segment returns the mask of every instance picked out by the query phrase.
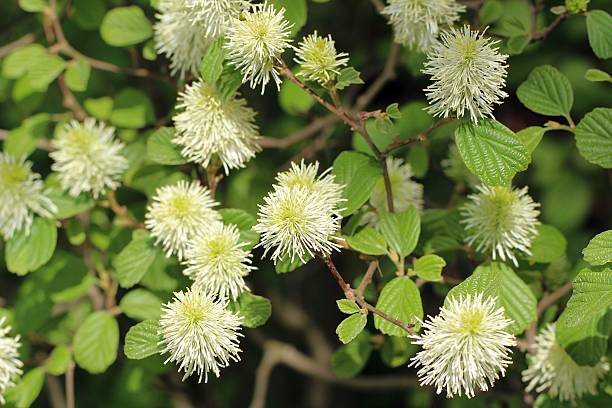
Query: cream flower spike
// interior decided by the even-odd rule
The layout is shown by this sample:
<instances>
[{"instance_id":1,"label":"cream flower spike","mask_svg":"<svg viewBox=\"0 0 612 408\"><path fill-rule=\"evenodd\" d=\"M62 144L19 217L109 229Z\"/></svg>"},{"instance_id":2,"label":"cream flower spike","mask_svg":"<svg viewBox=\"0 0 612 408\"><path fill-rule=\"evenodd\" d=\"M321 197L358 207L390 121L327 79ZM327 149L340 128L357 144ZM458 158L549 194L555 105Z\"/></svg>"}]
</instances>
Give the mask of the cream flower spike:
<instances>
[{"instance_id":1,"label":"cream flower spike","mask_svg":"<svg viewBox=\"0 0 612 408\"><path fill-rule=\"evenodd\" d=\"M334 42L331 36L322 37L315 32L303 38L296 49L296 56L293 60L300 65L300 70L296 75L310 81L318 82L321 86L325 86L335 79L340 72L340 68L347 65L349 59L347 53L337 53Z\"/></svg>"},{"instance_id":2,"label":"cream flower spike","mask_svg":"<svg viewBox=\"0 0 612 408\"><path fill-rule=\"evenodd\" d=\"M23 364L19 358L20 336L12 337L8 335L11 331L11 327L5 325L6 319L7 318L3 317L0 320L0 406L6 403L4 396L7 390L14 387L18 378L23 374L22 368Z\"/></svg>"}]
</instances>

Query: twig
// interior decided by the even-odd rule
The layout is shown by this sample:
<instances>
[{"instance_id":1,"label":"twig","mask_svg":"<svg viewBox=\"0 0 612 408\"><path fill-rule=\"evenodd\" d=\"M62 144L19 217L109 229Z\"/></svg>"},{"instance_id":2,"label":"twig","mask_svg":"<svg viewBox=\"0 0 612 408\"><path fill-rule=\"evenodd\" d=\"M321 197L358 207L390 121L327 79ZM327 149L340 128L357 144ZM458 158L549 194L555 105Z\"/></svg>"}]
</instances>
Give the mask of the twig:
<instances>
[{"instance_id":1,"label":"twig","mask_svg":"<svg viewBox=\"0 0 612 408\"><path fill-rule=\"evenodd\" d=\"M17 49L33 43L35 39L35 35L32 33L28 33L22 37L10 43L0 47L0 58L1 58Z\"/></svg>"},{"instance_id":2,"label":"twig","mask_svg":"<svg viewBox=\"0 0 612 408\"><path fill-rule=\"evenodd\" d=\"M68 366L66 373L65 372L66 406L68 408L75 408L75 397L74 378L74 374L75 364L71 361Z\"/></svg>"},{"instance_id":3,"label":"twig","mask_svg":"<svg viewBox=\"0 0 612 408\"><path fill-rule=\"evenodd\" d=\"M363 297L365 290L371 281L374 273L379 267L377 259L373 261L371 261L365 274L357 289L355 290L355 294L360 297Z\"/></svg>"},{"instance_id":4,"label":"twig","mask_svg":"<svg viewBox=\"0 0 612 408\"><path fill-rule=\"evenodd\" d=\"M425 131L415 136L409 138L405 140L399 140L400 135L396 135L393 140L386 148L382 153L386 155L395 149L417 142L425 141L431 132L444 124L448 123L456 119L454 118L442 118L436 122Z\"/></svg>"},{"instance_id":5,"label":"twig","mask_svg":"<svg viewBox=\"0 0 612 408\"><path fill-rule=\"evenodd\" d=\"M385 6L382 0L371 0L372 3L376 9L378 13L381 13L385 7Z\"/></svg>"},{"instance_id":6,"label":"twig","mask_svg":"<svg viewBox=\"0 0 612 408\"><path fill-rule=\"evenodd\" d=\"M260 146L264 148L274 148L283 149L307 139L326 127L338 121L340 119L335 115L330 113L329 115L316 119L304 128L292 133L286 137L282 138L262 137L259 141Z\"/></svg>"},{"instance_id":7,"label":"twig","mask_svg":"<svg viewBox=\"0 0 612 408\"><path fill-rule=\"evenodd\" d=\"M537 311L536 318L529 327L526 332L526 340L523 344L519 344L519 348L524 351L532 351L535 340L535 337L537 332L538 320L546 309L558 301L572 290L572 282L568 282L551 293L544 293L537 306Z\"/></svg>"},{"instance_id":8,"label":"twig","mask_svg":"<svg viewBox=\"0 0 612 408\"><path fill-rule=\"evenodd\" d=\"M381 73L363 94L358 98L354 108L355 111L360 111L366 108L387 83L396 77L395 70L398 60L400 49L400 45L394 42L389 46L391 47L384 67Z\"/></svg>"},{"instance_id":9,"label":"twig","mask_svg":"<svg viewBox=\"0 0 612 408\"><path fill-rule=\"evenodd\" d=\"M138 228L144 228L144 223L139 223L131 219L128 212L127 207L120 205L118 202L114 191L108 191L107 195L108 203L108 207L119 217L120 221L123 225L137 229Z\"/></svg>"},{"instance_id":10,"label":"twig","mask_svg":"<svg viewBox=\"0 0 612 408\"><path fill-rule=\"evenodd\" d=\"M58 84L60 89L63 96L63 104L66 108L71 110L74 114L75 118L81 121L87 117L86 113L72 93L68 87L65 82L64 74L60 74L58 77Z\"/></svg>"},{"instance_id":11,"label":"twig","mask_svg":"<svg viewBox=\"0 0 612 408\"><path fill-rule=\"evenodd\" d=\"M46 378L47 387L49 398L52 408L62 408L66 407L66 403L64 398L61 384L58 378L47 373Z\"/></svg>"}]
</instances>

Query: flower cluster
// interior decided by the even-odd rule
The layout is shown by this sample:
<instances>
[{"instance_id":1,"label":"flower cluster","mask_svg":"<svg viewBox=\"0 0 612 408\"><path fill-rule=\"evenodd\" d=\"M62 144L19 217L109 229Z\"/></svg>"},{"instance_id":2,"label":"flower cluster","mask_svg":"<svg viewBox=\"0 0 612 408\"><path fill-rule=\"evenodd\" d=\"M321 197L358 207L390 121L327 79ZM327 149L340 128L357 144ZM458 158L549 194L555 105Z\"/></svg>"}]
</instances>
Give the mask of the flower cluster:
<instances>
[{"instance_id":1,"label":"flower cluster","mask_svg":"<svg viewBox=\"0 0 612 408\"><path fill-rule=\"evenodd\" d=\"M173 75L179 74L182 79L187 73L197 75L201 61L206 51L213 41L225 33L233 19L239 16L242 11L248 6L249 2L245 0L159 0L159 12L156 16L158 20L154 26L156 50L170 59L170 67Z\"/></svg>"},{"instance_id":2,"label":"flower cluster","mask_svg":"<svg viewBox=\"0 0 612 408\"><path fill-rule=\"evenodd\" d=\"M318 162L306 166L303 161L298 165L294 162L291 169L278 175L273 189L264 200L265 204L259 206L258 223L252 228L262 236L260 244L264 249L264 256L274 247L276 247L271 256L275 263L281 258L287 256L293 261L296 257L306 263L306 256L329 255L331 251L339 249L339 245L332 241L340 228L340 210L338 206L342 202L341 193L342 187L335 182L335 177L327 171L317 176L319 166Z\"/></svg>"},{"instance_id":3,"label":"flower cluster","mask_svg":"<svg viewBox=\"0 0 612 408\"><path fill-rule=\"evenodd\" d=\"M225 225L219 222L208 227L205 233L198 235L189 243L185 252L185 264L189 266L184 270L184 274L190 277L194 282L194 287L200 288L209 293L215 293L222 297L228 297L234 301L243 291L249 291L243 278L257 268L250 265L252 254L243 248L248 244L240 241L240 234L238 228L233 225Z\"/></svg>"},{"instance_id":4,"label":"flower cluster","mask_svg":"<svg viewBox=\"0 0 612 408\"><path fill-rule=\"evenodd\" d=\"M196 288L174 293L174 299L163 306L160 324L161 343L164 347L161 354L170 354L166 362L176 362L179 366L179 371L185 371L183 380L196 372L201 383L203 377L207 383L209 371L219 377L220 369L229 365L230 360L239 362L239 341L242 318L227 309L228 303L227 299L217 297L201 290Z\"/></svg>"},{"instance_id":5,"label":"flower cluster","mask_svg":"<svg viewBox=\"0 0 612 408\"><path fill-rule=\"evenodd\" d=\"M518 250L530 256L530 246L537 233L539 203L535 203L527 193L527 187L520 189L515 189L508 187L491 187L484 185L477 186L479 193L467 196L471 200L460 209L463 218L461 222L465 225L468 245L476 244L476 250L480 252L486 252L490 251L493 259L512 260L513 264L519 265L513 251Z\"/></svg>"},{"instance_id":6,"label":"flower cluster","mask_svg":"<svg viewBox=\"0 0 612 408\"><path fill-rule=\"evenodd\" d=\"M424 333L414 337L414 344L421 345L422 349L411 361L411 366L421 367L417 372L421 385L434 385L438 394L445 390L448 397L465 394L468 398L474 397L476 389L485 391L501 376L505 376L505 369L511 361L509 348L515 345L515 339L506 329L513 322L506 318L503 309L496 306L496 298L490 297L485 299L480 293L475 296L468 295L464 297L450 297L440 311L439 315L423 323Z\"/></svg>"},{"instance_id":7,"label":"flower cluster","mask_svg":"<svg viewBox=\"0 0 612 408\"><path fill-rule=\"evenodd\" d=\"M454 0L388 0L388 4L381 13L389 18L389 22L393 27L395 41L399 43L421 51L427 51L435 42L441 29L445 29L452 26L453 23L459 19L459 14L465 10L465 7Z\"/></svg>"},{"instance_id":8,"label":"flower cluster","mask_svg":"<svg viewBox=\"0 0 612 408\"><path fill-rule=\"evenodd\" d=\"M156 191L153 201L148 207L145 217L145 225L156 239L156 244L160 242L168 256L176 254L181 261L189 242L197 236L205 233L208 226L221 220L220 214L213 209L217 204L212 198L208 189L202 186L196 181L189 183L180 180L176 185L163 186Z\"/></svg>"},{"instance_id":9,"label":"flower cluster","mask_svg":"<svg viewBox=\"0 0 612 408\"><path fill-rule=\"evenodd\" d=\"M178 107L181 111L173 118L177 132L173 142L183 147L182 154L189 160L207 167L214 157L218 157L227 173L232 169L243 167L245 162L251 159L261 149L257 142L259 137L257 125L254 123L255 113L239 95L225 96L213 85L202 81L198 81L186 86L185 91L179 94Z\"/></svg>"},{"instance_id":10,"label":"flower cluster","mask_svg":"<svg viewBox=\"0 0 612 408\"><path fill-rule=\"evenodd\" d=\"M249 10L243 13L241 18L234 18L227 31L225 48L227 52L226 57L230 65L235 66L241 73L243 77L243 83L248 82L252 90L261 85L261 94L263 94L271 76L280 90L279 66L282 62L281 55L290 46L291 26L284 18L285 9L275 10L274 6L266 3L252 5Z\"/></svg>"},{"instance_id":11,"label":"flower cluster","mask_svg":"<svg viewBox=\"0 0 612 408\"><path fill-rule=\"evenodd\" d=\"M57 211L57 207L47 196L48 192L45 188L39 174L35 173L31 170L32 163L23 159L17 161L7 153L0 152L0 234L5 240L9 240L18 231L25 228L26 234L29 234L34 214L44 217L52 217Z\"/></svg>"},{"instance_id":12,"label":"flower cluster","mask_svg":"<svg viewBox=\"0 0 612 408\"><path fill-rule=\"evenodd\" d=\"M7 390L15 386L15 382L20 375L21 377L23 363L19 359L19 355L18 350L20 346L19 336L11 337L8 335L11 330L11 326L5 326L6 317L2 317L0 320L0 405L6 404L5 403L4 395Z\"/></svg>"},{"instance_id":13,"label":"flower cluster","mask_svg":"<svg viewBox=\"0 0 612 408\"><path fill-rule=\"evenodd\" d=\"M63 189L73 196L77 196L82 192L90 192L96 199L107 190L114 190L120 185L119 181L128 166L128 161L121 153L124 145L113 138L115 129L88 117L83 123L73 121L66 125L51 142L53 148L58 149L49 154L55 162L51 169L57 172Z\"/></svg>"},{"instance_id":14,"label":"flower cluster","mask_svg":"<svg viewBox=\"0 0 612 408\"><path fill-rule=\"evenodd\" d=\"M449 117L453 114L460 118L468 113L473 122L485 117L493 117L492 111L495 104L500 104L502 99L508 96L504 89L507 72L507 66L505 62L508 56L500 53L494 46L498 42L484 36L485 32L472 31L469 26L464 26L462 30L451 29L441 34L441 40L434 43L427 55L427 59L423 72L431 77L433 83L425 89L426 94L430 104L428 111L435 116Z\"/></svg>"},{"instance_id":15,"label":"flower cluster","mask_svg":"<svg viewBox=\"0 0 612 408\"><path fill-rule=\"evenodd\" d=\"M594 366L579 366L556 341L555 324L549 324L535 337L535 352L530 356L528 369L522 372L523 381L527 384L526 391L546 392L553 398L558 398L562 401L574 401L586 394L597 394L596 385L610 369L609 363L604 358Z\"/></svg>"},{"instance_id":16,"label":"flower cluster","mask_svg":"<svg viewBox=\"0 0 612 408\"><path fill-rule=\"evenodd\" d=\"M327 38L318 36L317 31L313 33L303 38L296 49L296 58L293 60L300 65L300 70L297 75L307 80L317 82L321 85L325 86L335 79L339 72L339 68L346 65L348 61L348 53L337 53L333 39L329 34Z\"/></svg>"}]
</instances>

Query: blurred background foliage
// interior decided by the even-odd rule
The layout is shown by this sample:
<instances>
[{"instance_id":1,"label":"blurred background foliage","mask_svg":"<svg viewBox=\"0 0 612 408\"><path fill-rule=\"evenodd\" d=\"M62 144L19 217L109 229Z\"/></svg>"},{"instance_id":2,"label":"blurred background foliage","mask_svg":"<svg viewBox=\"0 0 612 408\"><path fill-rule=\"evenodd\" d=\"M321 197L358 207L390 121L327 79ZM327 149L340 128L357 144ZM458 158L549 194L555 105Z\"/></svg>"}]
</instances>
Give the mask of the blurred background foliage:
<instances>
[{"instance_id":1,"label":"blurred background foliage","mask_svg":"<svg viewBox=\"0 0 612 408\"><path fill-rule=\"evenodd\" d=\"M258 270L248 278L254 292L272 299L273 316L265 327L245 332L242 361L224 370L221 377L200 385L192 378L183 383L173 366L164 366L162 356L129 362L120 351L117 360L104 374L95 375L76 369L77 407L147 407L180 406L225 407L246 406L251 399L256 369L262 356L261 343L271 337L294 345L328 368L332 362L330 353L341 345L333 333L342 316L334 304L342 294L319 262L312 262L292 273L278 274L270 260L257 261ZM581 268L581 251L590 238L612 225L611 174L580 157L571 133L550 130L535 149L528 171L518 174L514 185L529 185L532 197L542 204L541 222L557 227L567 240L566 255L549 264L521 264L519 272L536 294L564 283ZM117 126L119 138L126 143L131 166L117 195L137 220L143 219L146 202L156 187L171 181L195 177L192 166L166 167L147 159L147 139L158 126L170 126L178 88L184 85L172 79L141 78L93 69L83 90L73 92L88 114ZM62 311L52 297L63 294L50 283L55 273L71 272L64 279L73 280L82 290L90 285L79 256L69 255L86 238L84 226L78 218L69 220L59 234L58 250L67 253L62 263L43 268L24 278L8 272L0 260L0 307L13 307L15 328L26 340L22 354L29 363L44 360L54 345L65 343L93 306L64 293L72 302ZM544 40L517 47L503 40L500 46L510 54L507 91L511 96L495 111L496 119L516 132L529 126L540 126L549 119L527 110L518 100L514 92L534 67L550 63L569 78L575 94L572 116L576 122L597 106L612 107L611 83L587 81L584 76L590 67L612 73L612 61L597 59L588 43L584 16L571 16ZM358 406L463 407L522 406L520 372L525 366L524 358L517 351L511 372L490 391L471 401L436 396L431 389L414 387L375 390L364 387L345 387L311 379L282 365L275 369L270 382L269 406ZM382 72L392 43L391 29L369 0L276 0L299 15L308 12L298 36L314 32L333 35L338 50L350 53L350 64L360 71L365 84L346 89L342 97L348 105ZM343 149L367 150L367 146L343 124L334 123L309 139L282 149L266 149L243 169L232 173L221 182L217 196L223 207L241 208L254 215L276 172L295 158L318 159L326 169ZM106 45L98 30L106 12L113 7L138 4L152 22L156 13L148 0L72 0L62 24L69 44L86 55L124 67L139 66L168 78L167 60L155 56L151 41L125 49ZM473 185L473 178L465 168L454 181L446 175L441 164L449 156L455 124L438 127L426 143L399 150L394 154L410 162L419 181L425 186L424 234L437 235L435 209L448 209L460 204ZM22 78L0 75L0 128L34 140L34 144L52 137L57 124L69 120L57 82L38 90ZM434 121L422 108L426 105L423 90L429 83L419 71L425 57L402 47L394 77L367 108L373 110L398 102L403 115L395 126L405 139L427 129ZM257 113L262 135L281 139L328 113L292 84L284 82L279 93L270 87L264 96L243 86L240 90ZM416 350L404 339L380 339L381 335L366 339L348 368L335 360L336 372L347 377L351 374L414 377L414 369L406 368L406 361ZM490 26L489 33L514 37L531 27L528 0L486 0L479 16L470 8L463 19ZM130 241L131 230L112 222L112 213L99 207L91 211L87 233L96 264L105 265ZM39 44L46 44L43 16L23 11L16 0L0 1L0 47L31 33ZM160 258L148 272L141 284L165 302L173 291L188 284L175 261ZM463 280L476 266L461 251L447 251L445 275ZM436 313L449 287L435 283L421 289L426 314ZM348 251L336 261L347 278L359 280L367 265ZM34 149L30 156L35 170L46 177L52 164L45 150ZM537 22L542 28L555 18L548 10L564 2L546 0ZM34 406L50 406L55 381L50 379ZM591 0L589 9L612 10L610 0ZM382 132L370 127L376 142L388 141L392 132ZM123 314L119 318L122 335L135 322ZM385 273L378 284L393 277L392 265L381 264ZM593 399L593 406L604 406L602 399ZM117 297L119 303L124 294L120 288Z\"/></svg>"}]
</instances>

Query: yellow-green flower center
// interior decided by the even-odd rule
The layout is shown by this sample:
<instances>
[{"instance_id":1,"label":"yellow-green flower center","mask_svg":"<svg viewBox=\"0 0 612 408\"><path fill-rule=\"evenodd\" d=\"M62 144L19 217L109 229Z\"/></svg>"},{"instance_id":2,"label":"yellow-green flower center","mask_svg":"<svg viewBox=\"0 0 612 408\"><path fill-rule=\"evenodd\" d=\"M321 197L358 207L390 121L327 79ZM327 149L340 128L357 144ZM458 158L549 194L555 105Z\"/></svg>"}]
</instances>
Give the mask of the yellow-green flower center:
<instances>
[{"instance_id":1,"label":"yellow-green flower center","mask_svg":"<svg viewBox=\"0 0 612 408\"><path fill-rule=\"evenodd\" d=\"M4 164L0 169L0 186L8 189L13 188L24 182L28 177L30 173L29 170L18 164Z\"/></svg>"},{"instance_id":2,"label":"yellow-green flower center","mask_svg":"<svg viewBox=\"0 0 612 408\"><path fill-rule=\"evenodd\" d=\"M184 218L188 216L192 211L192 203L189 197L181 196L174 196L170 201L170 206L172 209L172 215L177 218Z\"/></svg>"},{"instance_id":3,"label":"yellow-green flower center","mask_svg":"<svg viewBox=\"0 0 612 408\"><path fill-rule=\"evenodd\" d=\"M461 329L464 334L474 335L480 331L481 324L484 316L480 310L468 310L462 314L460 319Z\"/></svg>"}]
</instances>

